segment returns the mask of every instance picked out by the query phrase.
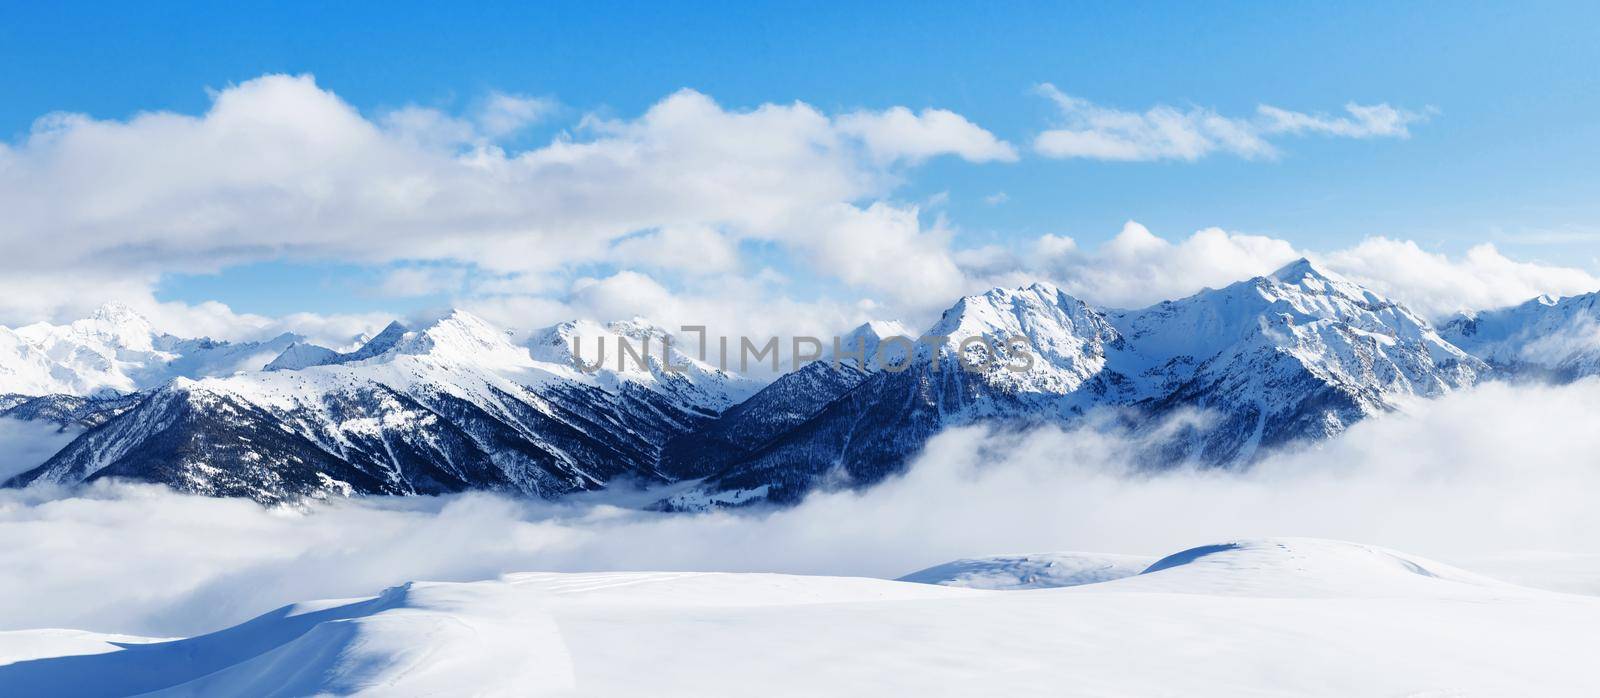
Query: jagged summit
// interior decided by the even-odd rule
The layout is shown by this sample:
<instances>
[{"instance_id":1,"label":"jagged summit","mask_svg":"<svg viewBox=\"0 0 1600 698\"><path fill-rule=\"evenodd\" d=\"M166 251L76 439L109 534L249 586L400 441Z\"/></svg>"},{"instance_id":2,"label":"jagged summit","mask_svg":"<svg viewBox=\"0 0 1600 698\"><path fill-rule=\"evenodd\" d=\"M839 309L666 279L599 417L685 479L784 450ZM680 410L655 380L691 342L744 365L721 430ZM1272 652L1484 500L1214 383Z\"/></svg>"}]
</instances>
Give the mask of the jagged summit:
<instances>
[{"instance_id":1,"label":"jagged summit","mask_svg":"<svg viewBox=\"0 0 1600 698\"><path fill-rule=\"evenodd\" d=\"M528 350L513 343L508 333L485 320L465 310L455 309L433 322L414 332L408 333L394 345L393 351L399 354L429 357L436 360L455 363L474 363L502 367L525 365L531 361Z\"/></svg>"},{"instance_id":2,"label":"jagged summit","mask_svg":"<svg viewBox=\"0 0 1600 698\"><path fill-rule=\"evenodd\" d=\"M824 339L822 364L838 360L848 367L867 370L886 362L896 364L904 361L907 353L904 342L895 342L885 347L884 341L894 337L900 337L915 342L920 336L898 321L873 320L862 324L837 338L837 343L830 338Z\"/></svg>"},{"instance_id":3,"label":"jagged summit","mask_svg":"<svg viewBox=\"0 0 1600 698\"><path fill-rule=\"evenodd\" d=\"M387 351L396 345L408 331L407 327L398 321L391 321L387 326L377 334L361 343L360 347L350 353L351 357L358 360L372 357Z\"/></svg>"},{"instance_id":4,"label":"jagged summit","mask_svg":"<svg viewBox=\"0 0 1600 698\"><path fill-rule=\"evenodd\" d=\"M292 344L262 369L267 371L290 370L299 370L316 366L340 364L369 359L386 353L402 340L407 332L406 327L397 321L392 321L380 333L362 341L359 346L348 352L340 352L314 344L298 342Z\"/></svg>"},{"instance_id":5,"label":"jagged summit","mask_svg":"<svg viewBox=\"0 0 1600 698\"><path fill-rule=\"evenodd\" d=\"M913 365L902 373L877 372L810 413L785 412L786 432L719 427L724 434L760 433L762 444L740 443L742 461L710 477L704 490L679 495L666 506L686 508L764 498L786 502L827 479L869 484L898 471L927 440L946 427L975 423L1079 425L1098 412L1115 412L1150 444L1148 453L1129 453L1130 460L1162 467L1178 463L1245 465L1273 447L1330 437L1358 420L1390 410L1413 397L1433 397L1473 384L1486 369L1483 363L1445 342L1415 313L1302 260L1275 273L1134 311L1103 311L1046 284L996 289L959 299L924 336L950 337L937 353L920 350ZM1001 367L976 357L964 364L990 366L990 370L967 372L955 360L958 351L995 353ZM1167 432L1159 429L1171 416L1205 413L1213 419ZM958 344L974 336L990 340L990 346ZM743 415L744 422L759 426L771 420ZM1023 338L1025 350L1012 351L1007 342ZM751 402L781 402L759 393ZM781 380L768 390L788 389Z\"/></svg>"},{"instance_id":6,"label":"jagged summit","mask_svg":"<svg viewBox=\"0 0 1600 698\"><path fill-rule=\"evenodd\" d=\"M298 370L315 366L336 363L342 355L334 350L313 344L296 342L290 345L281 353L263 368L268 371L285 370Z\"/></svg>"},{"instance_id":7,"label":"jagged summit","mask_svg":"<svg viewBox=\"0 0 1600 698\"><path fill-rule=\"evenodd\" d=\"M1302 257L1286 264L1268 275L1271 278L1288 283L1301 283L1308 277L1314 280L1345 280L1340 276L1319 266L1306 257Z\"/></svg>"}]
</instances>

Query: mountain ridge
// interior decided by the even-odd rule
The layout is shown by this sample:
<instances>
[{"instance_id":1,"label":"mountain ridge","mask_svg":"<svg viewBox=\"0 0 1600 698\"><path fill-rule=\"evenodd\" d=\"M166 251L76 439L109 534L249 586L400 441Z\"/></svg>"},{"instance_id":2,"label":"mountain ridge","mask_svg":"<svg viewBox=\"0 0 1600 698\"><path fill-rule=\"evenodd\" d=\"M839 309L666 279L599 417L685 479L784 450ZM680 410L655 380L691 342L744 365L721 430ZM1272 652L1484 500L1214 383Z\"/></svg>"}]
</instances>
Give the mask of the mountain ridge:
<instances>
[{"instance_id":1,"label":"mountain ridge","mask_svg":"<svg viewBox=\"0 0 1600 698\"><path fill-rule=\"evenodd\" d=\"M460 309L412 330L396 322L345 353L319 347L287 333L275 345L186 340L154 332L137 314L117 305L76 324L0 330L0 416L50 422L82 432L47 461L7 481L11 487L43 482L70 484L107 477L143 479L202 494L245 496L273 505L304 497L433 494L485 488L548 498L631 483L646 486L688 482L659 506L671 509L796 500L818 487L867 486L901 470L933 435L948 427L982 423L1008 429L1087 424L1093 414L1116 414L1106 425L1141 437L1149 451L1129 455L1144 466L1244 467L1270 450L1323 440L1412 399L1439 397L1512 370L1501 357L1557 330L1600 321L1595 295L1537 301L1448 323L1440 330L1399 304L1302 258L1271 273L1134 310L1100 309L1044 282L963 296L920 336L895 323L868 323L840 338L841 362L819 360L765 383L715 367L670 343L671 333L641 318L604 324L578 319L535 331L523 341ZM87 366L87 379L52 378L88 394L28 395L14 387L39 388L37 367ZM1600 373L1600 333L1591 344L1573 341L1563 377ZM107 388L106 377L160 376L146 365L171 374L162 383L125 392ZM273 356L252 368L223 373L219 367L274 347ZM639 351L641 363L617 362L624 341ZM854 345L867 358L886 352L890 361L854 362ZM1446 339L1446 334L1490 358L1483 360Z\"/></svg>"}]
</instances>

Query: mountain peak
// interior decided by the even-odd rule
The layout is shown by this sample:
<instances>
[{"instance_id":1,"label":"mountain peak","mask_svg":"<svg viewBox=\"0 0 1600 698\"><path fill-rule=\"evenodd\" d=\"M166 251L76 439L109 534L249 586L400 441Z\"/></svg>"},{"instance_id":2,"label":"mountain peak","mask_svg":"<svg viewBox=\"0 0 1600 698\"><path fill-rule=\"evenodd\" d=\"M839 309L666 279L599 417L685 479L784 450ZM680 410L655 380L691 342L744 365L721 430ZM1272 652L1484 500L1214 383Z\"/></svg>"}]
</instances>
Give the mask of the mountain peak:
<instances>
[{"instance_id":1,"label":"mountain peak","mask_svg":"<svg viewBox=\"0 0 1600 698\"><path fill-rule=\"evenodd\" d=\"M1285 265L1272 273L1270 277L1276 280L1288 283L1300 283L1308 278L1325 281L1343 281L1343 278L1312 262L1309 258L1302 257Z\"/></svg>"},{"instance_id":2,"label":"mountain peak","mask_svg":"<svg viewBox=\"0 0 1600 698\"><path fill-rule=\"evenodd\" d=\"M114 322L148 323L146 319L130 306L116 301L112 301L103 304L90 315L91 319Z\"/></svg>"},{"instance_id":3,"label":"mountain peak","mask_svg":"<svg viewBox=\"0 0 1600 698\"><path fill-rule=\"evenodd\" d=\"M381 332L362 343L358 348L350 352L349 356L354 360L369 358L384 353L399 343L404 337L408 330L406 326L397 321L391 321Z\"/></svg>"},{"instance_id":4,"label":"mountain peak","mask_svg":"<svg viewBox=\"0 0 1600 698\"><path fill-rule=\"evenodd\" d=\"M66 325L53 325L46 322L35 323L18 329L18 333L37 345L62 345L83 346L98 354L108 357L125 351L140 352L151 352L154 348L155 331L149 321L130 307L120 303L112 302L104 304L89 316ZM51 352L63 351L58 347Z\"/></svg>"},{"instance_id":5,"label":"mountain peak","mask_svg":"<svg viewBox=\"0 0 1600 698\"><path fill-rule=\"evenodd\" d=\"M482 318L461 309L452 309L449 313L417 332L406 336L396 343L396 350L402 353L460 360L473 360L491 364L511 364L524 363L532 358L526 349L514 346L506 333Z\"/></svg>"},{"instance_id":6,"label":"mountain peak","mask_svg":"<svg viewBox=\"0 0 1600 698\"><path fill-rule=\"evenodd\" d=\"M848 344L854 340L863 339L871 339L880 340L895 336L902 336L915 339L915 334L899 321L887 320L874 320L863 323L845 334L842 340Z\"/></svg>"},{"instance_id":7,"label":"mountain peak","mask_svg":"<svg viewBox=\"0 0 1600 698\"><path fill-rule=\"evenodd\" d=\"M886 362L898 364L905 359L905 347L898 346L890 350L892 354L879 356L879 352L884 340L893 337L904 337L915 341L919 337L898 321L870 321L858 326L837 339L837 348L841 351L835 352L831 342L824 341L824 353L831 360L837 357L858 355L863 359L856 363L864 368L875 361L879 364Z\"/></svg>"}]
</instances>

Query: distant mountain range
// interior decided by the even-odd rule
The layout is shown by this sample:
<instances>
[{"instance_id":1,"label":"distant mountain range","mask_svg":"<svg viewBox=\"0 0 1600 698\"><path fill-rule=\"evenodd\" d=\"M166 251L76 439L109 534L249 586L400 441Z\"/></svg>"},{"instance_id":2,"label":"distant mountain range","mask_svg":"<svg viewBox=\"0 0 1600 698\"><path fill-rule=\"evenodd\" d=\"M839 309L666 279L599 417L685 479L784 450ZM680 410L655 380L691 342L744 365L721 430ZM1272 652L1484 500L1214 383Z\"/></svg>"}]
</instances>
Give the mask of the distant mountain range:
<instances>
[{"instance_id":1,"label":"distant mountain range","mask_svg":"<svg viewBox=\"0 0 1600 698\"><path fill-rule=\"evenodd\" d=\"M1140 452L1128 454L1146 467L1246 465L1272 449L1326 439L1362 419L1395 409L1409 399L1438 397L1494 376L1564 380L1600 373L1600 308L1593 294L1462 316L1436 329L1405 307L1301 259L1272 274L1137 310L1098 309L1043 283L963 297L917 338L895 323L869 323L840 339L881 361L819 361L766 383L744 377L662 344L668 332L639 319L605 325L577 320L541 330L522 341L461 310L414 330L396 323L345 352L318 346L289 333L265 342L231 343L160 335L133 311L115 304L72 324L0 328L0 415L78 434L45 462L14 467L6 485L71 484L111 477L162 483L183 491L277 504L307 497L431 494L486 488L548 498L614 486L667 486L659 506L672 509L792 502L817 487L866 486L900 470L934 434L952 425L991 424L1003 428L1090 424L1139 436ZM594 345L600 337L622 337L649 350L636 365L579 360L574 347Z\"/></svg>"}]
</instances>

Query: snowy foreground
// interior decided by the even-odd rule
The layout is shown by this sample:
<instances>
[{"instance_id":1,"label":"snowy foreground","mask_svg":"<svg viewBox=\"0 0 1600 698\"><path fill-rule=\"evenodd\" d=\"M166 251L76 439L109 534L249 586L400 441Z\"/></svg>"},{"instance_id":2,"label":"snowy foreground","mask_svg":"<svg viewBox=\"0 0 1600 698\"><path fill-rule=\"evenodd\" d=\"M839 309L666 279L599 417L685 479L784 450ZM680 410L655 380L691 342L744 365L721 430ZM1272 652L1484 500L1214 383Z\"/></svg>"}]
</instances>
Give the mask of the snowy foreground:
<instances>
[{"instance_id":1,"label":"snowy foreground","mask_svg":"<svg viewBox=\"0 0 1600 698\"><path fill-rule=\"evenodd\" d=\"M368 598L299 603L209 635L173 641L60 630L0 632L0 695L289 695L365 692L380 695L1382 695L1596 695L1600 680L1589 667L1600 641L1600 598L1517 587L1409 555L1368 546L1309 539L1269 539L1204 546L1148 563L1128 556L1036 555L961 561L912 574L913 581L761 574L687 573L522 574L476 583L410 583Z\"/></svg>"}]
</instances>

